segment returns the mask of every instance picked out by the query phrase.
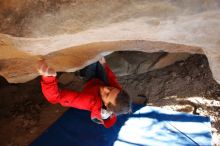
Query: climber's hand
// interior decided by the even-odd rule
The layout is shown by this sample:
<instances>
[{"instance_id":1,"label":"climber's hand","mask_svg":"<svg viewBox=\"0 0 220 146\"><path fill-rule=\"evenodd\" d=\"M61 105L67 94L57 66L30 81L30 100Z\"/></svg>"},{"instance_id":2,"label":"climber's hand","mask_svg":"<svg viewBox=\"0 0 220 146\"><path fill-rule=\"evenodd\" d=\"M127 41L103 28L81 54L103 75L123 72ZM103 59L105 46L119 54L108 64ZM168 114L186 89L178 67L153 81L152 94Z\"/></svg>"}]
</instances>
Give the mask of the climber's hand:
<instances>
[{"instance_id":1,"label":"climber's hand","mask_svg":"<svg viewBox=\"0 0 220 146\"><path fill-rule=\"evenodd\" d=\"M39 74L43 76L56 76L56 71L52 68L49 67L45 61L46 60L40 60L39 62L38 60L37 69Z\"/></svg>"},{"instance_id":2,"label":"climber's hand","mask_svg":"<svg viewBox=\"0 0 220 146\"><path fill-rule=\"evenodd\" d=\"M104 57L102 57L99 61L100 64L104 66L106 63L106 61Z\"/></svg>"}]
</instances>

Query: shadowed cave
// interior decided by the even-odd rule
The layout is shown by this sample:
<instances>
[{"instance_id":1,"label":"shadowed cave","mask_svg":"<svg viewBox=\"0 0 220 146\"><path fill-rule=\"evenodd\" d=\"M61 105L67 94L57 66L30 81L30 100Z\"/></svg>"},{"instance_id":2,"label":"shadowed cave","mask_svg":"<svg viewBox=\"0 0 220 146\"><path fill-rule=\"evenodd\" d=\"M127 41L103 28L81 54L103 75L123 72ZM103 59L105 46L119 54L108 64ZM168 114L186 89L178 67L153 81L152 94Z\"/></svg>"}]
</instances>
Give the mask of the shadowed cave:
<instances>
[{"instance_id":1,"label":"shadowed cave","mask_svg":"<svg viewBox=\"0 0 220 146\"><path fill-rule=\"evenodd\" d=\"M216 129L213 133L218 134L220 129L219 125L218 114L220 109L217 105L219 101L220 91L220 85L213 79L206 56L198 54L157 52L155 53L147 53L136 51L118 51L106 56L106 59L113 71L117 76L119 81L132 97L134 103L139 103L143 102L143 98L139 98L138 95L145 95L148 100L147 105L151 105L173 110L196 114L199 115L212 116L212 129ZM0 145L28 145L36 138L50 125L68 109L63 107L59 105L52 105L47 102L41 93L40 82L40 77L37 78L26 83L12 84L8 83L3 77L0 77L0 108L0 121L1 129L0 140ZM79 77L76 70L76 72L58 72L59 87L76 90L81 90L83 83L83 79Z\"/></svg>"}]
</instances>

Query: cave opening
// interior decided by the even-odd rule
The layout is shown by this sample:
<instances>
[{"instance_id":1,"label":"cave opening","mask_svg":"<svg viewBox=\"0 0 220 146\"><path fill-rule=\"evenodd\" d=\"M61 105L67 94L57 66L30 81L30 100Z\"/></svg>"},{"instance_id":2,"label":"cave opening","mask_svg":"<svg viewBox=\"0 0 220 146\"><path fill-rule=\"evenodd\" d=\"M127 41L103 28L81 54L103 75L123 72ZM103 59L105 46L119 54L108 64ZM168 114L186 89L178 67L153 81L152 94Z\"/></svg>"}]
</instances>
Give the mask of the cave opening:
<instances>
[{"instance_id":1,"label":"cave opening","mask_svg":"<svg viewBox=\"0 0 220 146\"><path fill-rule=\"evenodd\" d=\"M143 103L143 98L139 98L139 96L145 96L147 99L147 105L160 107L173 110L201 115L210 115L214 118L218 118L218 113L215 111L220 109L215 105L220 94L220 86L213 78L206 56L200 54L178 53L157 52L153 53L148 53L137 51L117 51L105 57L110 67L117 76L118 80L131 96L134 102L139 103ZM56 105L51 105L46 101L41 92L40 82L41 78L40 77L25 83L13 84L9 83L2 77L0 77L0 120L1 130L4 134L0 134L0 139L4 139L0 143L0 145L12 144L27 145L67 110L67 108ZM60 87L75 90L81 90L83 83L83 79L79 77L76 70L76 72L58 72L57 76ZM217 119L212 126L219 130Z\"/></svg>"}]
</instances>

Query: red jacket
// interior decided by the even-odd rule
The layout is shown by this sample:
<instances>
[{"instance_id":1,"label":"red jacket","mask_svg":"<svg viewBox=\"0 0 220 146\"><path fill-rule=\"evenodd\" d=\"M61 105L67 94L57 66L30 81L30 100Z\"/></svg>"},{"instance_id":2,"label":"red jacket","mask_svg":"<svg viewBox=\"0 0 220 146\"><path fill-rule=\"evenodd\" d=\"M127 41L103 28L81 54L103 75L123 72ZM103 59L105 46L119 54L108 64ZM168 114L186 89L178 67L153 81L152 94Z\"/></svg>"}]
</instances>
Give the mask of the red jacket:
<instances>
[{"instance_id":1,"label":"red jacket","mask_svg":"<svg viewBox=\"0 0 220 146\"><path fill-rule=\"evenodd\" d=\"M77 92L72 90L60 89L59 88L57 83L57 79L54 77L49 77L43 76L42 79L41 83L42 87L42 91L44 95L48 101L54 104L59 103L63 106L70 107L79 108L77 109L87 110L91 111L91 119L95 122L101 124L102 124L107 128L111 128L109 127L113 126L116 121L116 115L114 114L109 118L105 120L102 119L101 116L102 100L100 94L100 86L106 85L101 80L97 79L92 79L85 84L82 92ZM118 88L120 90L122 89L115 76L113 72L112 72L107 64L105 64L105 69L108 79L110 86Z\"/></svg>"}]
</instances>

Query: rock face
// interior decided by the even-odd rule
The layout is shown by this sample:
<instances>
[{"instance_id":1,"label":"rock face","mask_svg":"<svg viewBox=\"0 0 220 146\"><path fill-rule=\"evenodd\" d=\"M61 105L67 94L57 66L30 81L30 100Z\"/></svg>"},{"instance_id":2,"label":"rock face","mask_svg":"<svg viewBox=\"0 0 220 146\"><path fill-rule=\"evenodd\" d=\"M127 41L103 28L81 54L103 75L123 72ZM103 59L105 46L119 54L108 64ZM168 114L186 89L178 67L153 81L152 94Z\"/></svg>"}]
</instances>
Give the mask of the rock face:
<instances>
[{"instance_id":1,"label":"rock face","mask_svg":"<svg viewBox=\"0 0 220 146\"><path fill-rule=\"evenodd\" d=\"M43 58L53 67L58 71L74 71L97 60L100 55L105 55L115 51L123 51L132 50L146 52L156 52L161 51L177 53L181 52L205 54L207 56L211 70L216 81L220 84L220 40L219 36L220 32L220 1L210 0L194 0L164 1L160 0L154 1L148 1L138 0L134 1L128 0L85 0L83 1L76 0L0 0L0 75L4 76L9 82L25 82L34 78L38 75L35 68L36 60Z\"/></svg>"},{"instance_id":2,"label":"rock face","mask_svg":"<svg viewBox=\"0 0 220 146\"><path fill-rule=\"evenodd\" d=\"M188 53L167 53L163 52L151 53L146 53L135 51L118 51L106 56L106 59L110 67L117 76L122 76L134 74L140 74L148 72L153 70L162 68L172 64L178 61L182 61L188 58L191 55Z\"/></svg>"}]
</instances>

